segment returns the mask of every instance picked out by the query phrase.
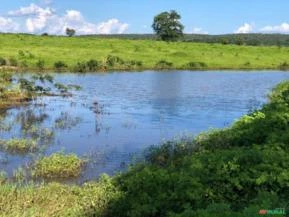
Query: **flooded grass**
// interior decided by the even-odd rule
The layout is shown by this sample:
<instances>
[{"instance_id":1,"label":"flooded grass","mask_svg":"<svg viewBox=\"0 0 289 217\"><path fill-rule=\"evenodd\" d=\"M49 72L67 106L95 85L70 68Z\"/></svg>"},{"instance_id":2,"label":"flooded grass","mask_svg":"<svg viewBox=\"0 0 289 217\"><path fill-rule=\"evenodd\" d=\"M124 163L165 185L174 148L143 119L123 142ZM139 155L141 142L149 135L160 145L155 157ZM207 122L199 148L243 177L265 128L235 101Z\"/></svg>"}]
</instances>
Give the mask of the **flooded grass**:
<instances>
[{"instance_id":1,"label":"flooded grass","mask_svg":"<svg viewBox=\"0 0 289 217\"><path fill-rule=\"evenodd\" d=\"M34 167L32 171L32 175L35 177L48 178L63 178L78 177L81 173L81 171L85 163L85 161L79 158L74 154L64 155L66 154L59 153L55 153L51 155L40 159L36 162Z\"/></svg>"},{"instance_id":2,"label":"flooded grass","mask_svg":"<svg viewBox=\"0 0 289 217\"><path fill-rule=\"evenodd\" d=\"M38 150L38 145L36 140L28 139L19 139L15 138L6 141L4 140L0 140L0 149L6 152L14 154L24 154L34 152Z\"/></svg>"}]
</instances>

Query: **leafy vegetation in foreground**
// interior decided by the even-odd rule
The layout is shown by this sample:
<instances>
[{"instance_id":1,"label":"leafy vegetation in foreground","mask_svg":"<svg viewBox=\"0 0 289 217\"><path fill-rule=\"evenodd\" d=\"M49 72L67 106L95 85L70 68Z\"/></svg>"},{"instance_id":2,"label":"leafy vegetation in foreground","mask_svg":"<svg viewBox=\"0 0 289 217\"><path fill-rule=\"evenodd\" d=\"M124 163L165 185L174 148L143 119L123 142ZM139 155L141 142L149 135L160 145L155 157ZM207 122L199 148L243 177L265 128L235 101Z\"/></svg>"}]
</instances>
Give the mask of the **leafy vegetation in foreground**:
<instances>
[{"instance_id":1,"label":"leafy vegetation in foreground","mask_svg":"<svg viewBox=\"0 0 289 217\"><path fill-rule=\"evenodd\" d=\"M103 176L98 183L87 183L80 187L78 186L64 185L56 183L52 183L45 185L29 185L21 187L11 184L0 184L0 216L11 217L19 216L35 217L33 216L42 217L52 217L75 216L79 217L86 216L93 216L98 217L106 213L106 207L113 201L119 199L120 193L112 183L112 180L106 176ZM1 183L1 177L0 182Z\"/></svg>"},{"instance_id":2,"label":"leafy vegetation in foreground","mask_svg":"<svg viewBox=\"0 0 289 217\"><path fill-rule=\"evenodd\" d=\"M98 37L72 37L50 36L37 36L18 34L0 34L0 40L1 44L5 49L0 49L0 56L3 59L1 68L11 68L11 70L30 70L41 71L45 70L58 71L70 71L79 72L96 71L119 70L171 69L276 69L283 69L285 70L289 68L289 48L277 46L267 47L262 46L230 45L219 43L214 44L179 42L174 42L170 43L153 40L137 40L100 38ZM159 62L166 62L171 64L159 67Z\"/></svg>"},{"instance_id":3,"label":"leafy vegetation in foreground","mask_svg":"<svg viewBox=\"0 0 289 217\"><path fill-rule=\"evenodd\" d=\"M54 153L54 154L42 158L37 161L32 172L33 176L37 177L48 178L63 178L76 177L80 175L82 167L83 167L84 161L80 159L75 155L73 154L67 155L60 153Z\"/></svg>"},{"instance_id":4,"label":"leafy vegetation in foreground","mask_svg":"<svg viewBox=\"0 0 289 217\"><path fill-rule=\"evenodd\" d=\"M271 101L261 109L243 117L227 129L217 130L200 135L192 141L169 142L161 146L151 148L146 156L146 161L133 166L127 172L98 183L84 185L80 187L52 184L38 186L34 185L18 187L1 181L0 190L0 211L5 216L27 216L31 215L48 216L95 216L128 217L229 217L259 217L259 209L271 210L285 207L288 214L289 176L288 168L289 162L289 151L288 147L289 135L289 82L284 82L277 86L269 97Z\"/></svg>"}]
</instances>

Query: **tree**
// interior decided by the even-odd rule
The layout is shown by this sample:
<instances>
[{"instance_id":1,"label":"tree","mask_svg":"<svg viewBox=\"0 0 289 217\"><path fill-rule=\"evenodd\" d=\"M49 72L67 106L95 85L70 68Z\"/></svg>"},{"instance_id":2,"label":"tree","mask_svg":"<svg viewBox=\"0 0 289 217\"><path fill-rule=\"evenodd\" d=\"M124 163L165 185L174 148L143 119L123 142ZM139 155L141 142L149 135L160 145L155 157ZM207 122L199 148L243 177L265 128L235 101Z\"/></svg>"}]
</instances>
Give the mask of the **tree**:
<instances>
[{"instance_id":1,"label":"tree","mask_svg":"<svg viewBox=\"0 0 289 217\"><path fill-rule=\"evenodd\" d=\"M76 32L74 29L66 28L66 35L68 35L70 37L74 36Z\"/></svg>"},{"instance_id":2,"label":"tree","mask_svg":"<svg viewBox=\"0 0 289 217\"><path fill-rule=\"evenodd\" d=\"M152 27L155 32L162 40L167 41L175 41L179 38L183 36L183 31L184 27L181 23L180 21L181 17L176 11L173 10L169 12L164 12L154 17L154 21L152 25Z\"/></svg>"}]
</instances>

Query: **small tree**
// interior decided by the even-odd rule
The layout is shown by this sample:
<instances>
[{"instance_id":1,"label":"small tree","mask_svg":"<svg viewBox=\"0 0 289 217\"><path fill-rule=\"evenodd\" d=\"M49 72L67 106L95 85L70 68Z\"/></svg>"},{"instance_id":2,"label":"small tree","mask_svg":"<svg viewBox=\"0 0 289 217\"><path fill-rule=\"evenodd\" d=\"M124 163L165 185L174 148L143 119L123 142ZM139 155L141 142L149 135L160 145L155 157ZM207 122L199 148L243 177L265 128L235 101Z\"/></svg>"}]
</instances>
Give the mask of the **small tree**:
<instances>
[{"instance_id":1,"label":"small tree","mask_svg":"<svg viewBox=\"0 0 289 217\"><path fill-rule=\"evenodd\" d=\"M152 27L155 32L162 40L167 41L175 41L181 37L183 36L183 31L184 27L181 23L180 21L181 17L176 11L173 10L169 12L164 12L154 17L154 21L152 25Z\"/></svg>"},{"instance_id":2,"label":"small tree","mask_svg":"<svg viewBox=\"0 0 289 217\"><path fill-rule=\"evenodd\" d=\"M66 35L70 37L74 36L76 32L74 29L66 28Z\"/></svg>"}]
</instances>

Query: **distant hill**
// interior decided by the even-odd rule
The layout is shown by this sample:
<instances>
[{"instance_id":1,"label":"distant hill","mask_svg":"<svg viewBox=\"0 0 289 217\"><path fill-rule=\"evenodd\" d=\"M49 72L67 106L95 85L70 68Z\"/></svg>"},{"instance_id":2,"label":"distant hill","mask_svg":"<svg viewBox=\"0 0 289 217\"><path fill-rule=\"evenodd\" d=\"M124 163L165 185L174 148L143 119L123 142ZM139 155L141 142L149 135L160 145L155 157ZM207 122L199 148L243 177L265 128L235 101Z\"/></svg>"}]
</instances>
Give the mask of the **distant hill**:
<instances>
[{"instance_id":1,"label":"distant hill","mask_svg":"<svg viewBox=\"0 0 289 217\"><path fill-rule=\"evenodd\" d=\"M247 45L257 46L261 45L268 46L289 46L289 34L237 34L215 35L211 35L189 34L185 34L183 40L183 41L188 42L214 43L230 44ZM114 34L110 35L86 35L80 37L88 37L109 38L131 39L134 40L157 40L156 35L152 34Z\"/></svg>"}]
</instances>

